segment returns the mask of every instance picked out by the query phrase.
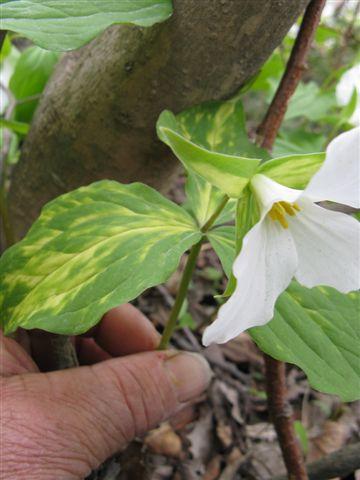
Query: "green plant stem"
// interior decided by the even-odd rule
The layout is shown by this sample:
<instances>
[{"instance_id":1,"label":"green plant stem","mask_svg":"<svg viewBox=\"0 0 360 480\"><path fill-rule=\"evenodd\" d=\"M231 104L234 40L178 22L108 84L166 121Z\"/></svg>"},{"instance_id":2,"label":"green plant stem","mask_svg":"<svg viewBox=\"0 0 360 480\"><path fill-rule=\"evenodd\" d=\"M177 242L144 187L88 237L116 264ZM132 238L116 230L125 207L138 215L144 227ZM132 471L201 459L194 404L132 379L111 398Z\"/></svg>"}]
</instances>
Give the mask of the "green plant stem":
<instances>
[{"instance_id":1,"label":"green plant stem","mask_svg":"<svg viewBox=\"0 0 360 480\"><path fill-rule=\"evenodd\" d=\"M170 314L169 319L164 330L158 350L163 350L167 348L169 342L173 332L175 330L178 317L184 301L187 294L188 289L192 276L196 263L197 258L201 248L204 238L200 238L202 239L192 247L182 276L180 284L173 307Z\"/></svg>"},{"instance_id":2,"label":"green plant stem","mask_svg":"<svg viewBox=\"0 0 360 480\"><path fill-rule=\"evenodd\" d=\"M191 248L183 274L181 280L174 304L171 311L168 321L165 328L159 345L158 350L162 350L166 349L177 324L178 317L187 294L189 286L200 250L206 236L203 236L198 243L197 243ZM229 200L229 196L225 196L215 211L200 230L204 234L210 229Z\"/></svg>"},{"instance_id":3,"label":"green plant stem","mask_svg":"<svg viewBox=\"0 0 360 480\"><path fill-rule=\"evenodd\" d=\"M1 222L3 227L6 243L7 248L14 244L16 240L15 241L15 236L10 220L8 209L6 196L4 190L0 188L0 212Z\"/></svg>"},{"instance_id":4,"label":"green plant stem","mask_svg":"<svg viewBox=\"0 0 360 480\"><path fill-rule=\"evenodd\" d=\"M226 205L229 200L229 198L226 194L215 211L206 222L201 229L201 233L206 233L213 225L216 220Z\"/></svg>"}]
</instances>

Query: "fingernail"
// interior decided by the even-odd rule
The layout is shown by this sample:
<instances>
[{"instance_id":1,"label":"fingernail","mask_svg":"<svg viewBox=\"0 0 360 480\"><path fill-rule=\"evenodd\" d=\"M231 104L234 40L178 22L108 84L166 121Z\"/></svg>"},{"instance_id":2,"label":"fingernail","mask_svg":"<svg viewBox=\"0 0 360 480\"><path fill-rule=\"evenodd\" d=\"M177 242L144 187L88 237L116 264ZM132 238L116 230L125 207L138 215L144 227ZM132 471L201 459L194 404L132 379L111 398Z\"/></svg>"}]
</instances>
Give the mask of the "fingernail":
<instances>
[{"instance_id":1,"label":"fingernail","mask_svg":"<svg viewBox=\"0 0 360 480\"><path fill-rule=\"evenodd\" d=\"M208 363L203 356L195 353L186 352L182 352L170 356L165 362L169 377L175 387L178 399L181 402L186 402L198 396L206 390L212 378L212 372Z\"/></svg>"}]
</instances>

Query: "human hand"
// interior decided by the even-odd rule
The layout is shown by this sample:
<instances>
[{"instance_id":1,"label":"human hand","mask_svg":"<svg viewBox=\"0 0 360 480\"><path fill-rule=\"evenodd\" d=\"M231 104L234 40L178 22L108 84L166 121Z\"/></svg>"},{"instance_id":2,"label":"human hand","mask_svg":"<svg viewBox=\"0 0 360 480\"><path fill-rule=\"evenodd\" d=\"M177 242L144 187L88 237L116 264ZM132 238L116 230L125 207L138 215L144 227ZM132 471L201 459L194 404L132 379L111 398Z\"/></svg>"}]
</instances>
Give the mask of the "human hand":
<instances>
[{"instance_id":1,"label":"human hand","mask_svg":"<svg viewBox=\"0 0 360 480\"><path fill-rule=\"evenodd\" d=\"M25 349L14 340L6 337L0 331L1 387L1 448L0 479L5 480L75 480L84 478L110 456L127 445L134 437L142 434L176 413L188 402L194 399L206 389L210 381L211 372L205 360L197 354L153 351L159 342L159 335L149 321L131 305L124 305L110 311L92 333L92 338L80 338L79 358L92 365L42 374Z\"/></svg>"}]
</instances>

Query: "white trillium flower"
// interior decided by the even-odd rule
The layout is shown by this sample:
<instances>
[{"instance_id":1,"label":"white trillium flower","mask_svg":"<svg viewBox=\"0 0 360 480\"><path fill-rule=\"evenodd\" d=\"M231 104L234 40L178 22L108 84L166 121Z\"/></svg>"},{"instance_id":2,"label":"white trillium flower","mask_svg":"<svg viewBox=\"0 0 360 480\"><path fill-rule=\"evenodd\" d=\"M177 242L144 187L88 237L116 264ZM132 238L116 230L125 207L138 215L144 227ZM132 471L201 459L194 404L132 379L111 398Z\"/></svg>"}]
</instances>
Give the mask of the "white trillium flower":
<instances>
[{"instance_id":1,"label":"white trillium flower","mask_svg":"<svg viewBox=\"0 0 360 480\"><path fill-rule=\"evenodd\" d=\"M337 137L327 147L325 163L314 176L304 191L288 188L261 174L255 175L250 184L260 208L260 220L244 237L242 248L232 267L237 283L236 289L230 298L219 310L217 319L204 331L203 342L206 346L212 343L223 343L235 337L248 328L264 325L273 318L275 303L278 297L289 285L293 277L302 285L309 288L320 285L331 286L342 292L346 293L360 288L360 223L354 218L346 214L325 209L313 203L327 200L354 207L360 207L359 182L360 128L356 128Z\"/></svg>"},{"instance_id":2,"label":"white trillium flower","mask_svg":"<svg viewBox=\"0 0 360 480\"><path fill-rule=\"evenodd\" d=\"M355 88L357 92L357 104L354 112L349 121L354 125L360 125L360 64L353 67L344 73L341 78L336 88L336 95L337 101L339 105L343 106L347 105L350 100Z\"/></svg>"}]
</instances>

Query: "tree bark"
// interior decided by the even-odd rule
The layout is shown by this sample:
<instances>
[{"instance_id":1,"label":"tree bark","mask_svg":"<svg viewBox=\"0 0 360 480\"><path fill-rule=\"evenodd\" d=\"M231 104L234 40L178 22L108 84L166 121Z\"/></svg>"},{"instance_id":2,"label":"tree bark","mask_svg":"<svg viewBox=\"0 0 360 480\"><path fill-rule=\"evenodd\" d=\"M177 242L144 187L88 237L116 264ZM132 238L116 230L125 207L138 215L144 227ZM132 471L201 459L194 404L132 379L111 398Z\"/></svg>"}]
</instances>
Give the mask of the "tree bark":
<instances>
[{"instance_id":1,"label":"tree bark","mask_svg":"<svg viewBox=\"0 0 360 480\"><path fill-rule=\"evenodd\" d=\"M169 155L168 149L156 139L155 123L161 111L167 109L177 112L206 100L226 98L232 94L257 71L282 39L307 4L306 0L174 0L174 16L168 21L147 29L130 26L112 26L98 38L80 50L64 55L47 87L36 113L19 162L14 171L10 193L10 208L17 235L22 236L37 216L42 205L59 194L103 178L115 179L123 182L142 181L164 191L179 164Z\"/></svg>"}]
</instances>

